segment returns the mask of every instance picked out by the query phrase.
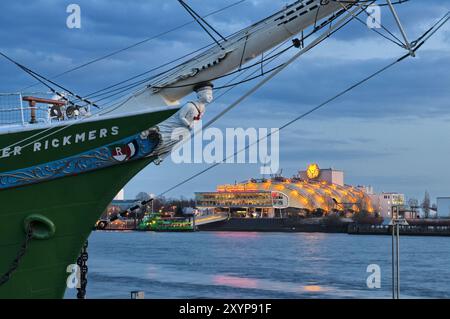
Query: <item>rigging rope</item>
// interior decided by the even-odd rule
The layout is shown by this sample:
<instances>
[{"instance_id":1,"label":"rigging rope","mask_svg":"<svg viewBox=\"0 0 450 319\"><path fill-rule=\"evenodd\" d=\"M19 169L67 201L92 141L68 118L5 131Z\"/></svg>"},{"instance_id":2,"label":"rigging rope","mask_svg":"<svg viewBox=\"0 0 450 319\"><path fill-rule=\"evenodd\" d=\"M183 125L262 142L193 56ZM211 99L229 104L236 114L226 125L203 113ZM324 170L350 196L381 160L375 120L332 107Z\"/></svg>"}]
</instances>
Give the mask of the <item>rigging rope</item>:
<instances>
[{"instance_id":1,"label":"rigging rope","mask_svg":"<svg viewBox=\"0 0 450 319\"><path fill-rule=\"evenodd\" d=\"M332 0L330 1L337 2L347 4L355 4L355 2L350 0ZM399 0L397 1L392 3L393 5L406 3L407 2L411 0ZM363 3L367 3L373 1L373 0L361 0L358 2L359 4ZM389 4L376 4L381 7L383 6L387 6ZM374 0L376 1L378 1L379 0Z\"/></svg>"},{"instance_id":2,"label":"rigging rope","mask_svg":"<svg viewBox=\"0 0 450 319\"><path fill-rule=\"evenodd\" d=\"M214 44L210 44L206 46L183 56L174 60L157 67L145 72L132 77L128 79L107 87L103 89L90 93L85 97L92 98L92 95L96 95L100 96L108 93L99 93L127 82L147 74L178 61L188 56L212 46ZM148 81L153 80L165 74L167 78L173 75L173 73L166 75L166 74L174 70L178 72L184 71L183 69L179 70L178 67L182 66L183 64L171 68L154 76L147 78ZM129 89L137 87L145 82L144 80L140 80L132 83L134 84L129 84L122 87L117 88L117 92L118 91L123 90L119 94L126 91L121 89L129 88ZM201 59L197 59L198 64L208 59L208 55L204 55ZM261 30L256 29L249 33L247 33L247 37ZM233 37L243 31L241 30L228 36L229 37ZM315 33L316 30L314 30L306 37L308 37ZM116 90L112 90L108 92L111 93L116 91ZM153 86L154 88L158 88L157 86ZM172 88L167 86L163 87ZM118 94L113 94L114 96ZM275 28L276 26L272 27Z\"/></svg>"},{"instance_id":3,"label":"rigging rope","mask_svg":"<svg viewBox=\"0 0 450 319\"><path fill-rule=\"evenodd\" d=\"M195 20L209 36L213 39L215 43L223 49L222 45L220 43L209 31L202 23L202 22L221 38L224 42L228 40L225 38L214 28L204 19L198 14L187 4L182 0L178 0L178 1L185 9Z\"/></svg>"},{"instance_id":4,"label":"rigging rope","mask_svg":"<svg viewBox=\"0 0 450 319\"><path fill-rule=\"evenodd\" d=\"M168 34L183 28L195 22L194 21L190 21L173 28L153 36L140 41L128 46L92 60L77 66L70 69L61 73L53 75L49 78L55 79L67 74L83 68L116 55L138 46L161 37ZM220 9L211 12L203 17L204 18L208 17L227 10L244 2L248 0L240 0ZM24 91L40 83L35 83L24 88L18 91Z\"/></svg>"},{"instance_id":5,"label":"rigging rope","mask_svg":"<svg viewBox=\"0 0 450 319\"><path fill-rule=\"evenodd\" d=\"M417 43L418 40L423 38L424 37L443 21L446 17L445 15L442 19L441 19L434 25L424 34L418 39L416 41L412 42L413 44ZM113 104L107 107L114 107L118 105L123 102L118 102ZM305 39L310 36L314 33L314 31L304 37ZM228 83L225 87L231 86L233 85L227 85L231 82L228 82ZM234 84L239 84L244 82L238 82ZM219 87L215 89L219 89L224 87L222 87ZM253 65L257 65L259 63L257 63ZM230 75L230 74L226 75L223 77ZM270 55L273 51L270 53L269 53ZM374 0L370 0L372 1ZM245 82L247 81L243 81ZM295 42L295 39L294 40Z\"/></svg>"},{"instance_id":6,"label":"rigging rope","mask_svg":"<svg viewBox=\"0 0 450 319\"><path fill-rule=\"evenodd\" d=\"M414 41L417 45L412 49L412 53L409 52L375 72L352 85L322 103L282 125L276 132L277 133L302 119L323 108L334 101L379 75L385 72L417 52L435 32L441 28L444 24L450 20L450 14L448 13L427 31L428 37L421 36L418 40ZM249 148L263 140L268 138L273 135L272 131L265 136L258 138L256 141L237 151L233 154L224 158L220 161L206 168L173 186L158 195L160 197L183 185L224 163L229 159L233 158L238 154L249 149ZM430 31L434 29L434 32Z\"/></svg>"},{"instance_id":7,"label":"rigging rope","mask_svg":"<svg viewBox=\"0 0 450 319\"><path fill-rule=\"evenodd\" d=\"M319 26L315 27L308 35L303 37L303 39L306 39L313 34L325 26L330 24L336 18L346 10L341 10L343 11L338 14L334 15ZM253 32L248 32L246 33L246 37L250 36L251 35L260 31L259 29L255 28L256 29L251 31ZM230 38L236 35L245 31L245 29L240 31L239 31L227 37ZM174 69L178 72L180 72L184 70L182 69L177 69L177 67L175 67L171 69L165 72L167 72L167 73ZM201 60L197 61L199 63L204 60L205 60L209 57L206 55L207 56L203 56ZM164 86L164 88L175 88L178 86ZM137 86L138 86L143 83L139 82L135 82ZM170 74L166 76L166 78L171 76L174 74ZM155 85L152 87L157 88L162 88ZM248 29L256 27L254 26L256 25L249 27ZM275 28L279 26L274 26L271 28ZM230 75L229 73L228 75L224 75L224 77ZM159 75L163 75L166 73L163 73ZM268 33L270 30L269 31L266 30ZM177 87L181 87L183 86L179 86ZM373 1L375 0L370 0ZM216 79L211 79L214 80Z\"/></svg>"},{"instance_id":8,"label":"rigging rope","mask_svg":"<svg viewBox=\"0 0 450 319\"><path fill-rule=\"evenodd\" d=\"M334 14L323 22L321 25L312 27L313 30L306 35L302 35L302 39L298 41L302 43L307 39L321 30L327 26L329 26L338 18L348 10L341 10ZM258 65L262 65L265 61L273 58L277 55L281 55L293 47L298 47L297 42L295 38L292 45L284 49L280 52L273 56L266 57L266 58L249 66L243 68L239 68L233 72L220 76L213 78L208 79L207 81L214 81L231 75L247 69ZM202 83L203 81L199 82L195 82L187 84L181 85L166 85L162 87L156 86L150 86L155 89L172 88L179 88L198 85ZM258 29L252 33L246 35L249 36L258 31ZM271 28L275 28L279 26L275 26ZM267 74L269 71L266 71ZM370 1L376 1L372 0Z\"/></svg>"},{"instance_id":9,"label":"rigging rope","mask_svg":"<svg viewBox=\"0 0 450 319\"><path fill-rule=\"evenodd\" d=\"M54 131L40 137L39 136L52 130L56 127L50 127L33 135L23 139L8 146L6 148L15 146L23 142L25 142L31 139L36 138L27 144L21 147L23 148L27 147L43 139L60 132L77 124L87 119L92 117L94 115L90 115L83 118L78 119L66 126L64 126ZM288 40L278 46L268 53L271 54L283 46L287 42L291 40ZM120 107L121 100L113 105L111 105L107 108L111 108L119 104ZM231 91L232 88L228 90L221 95L222 96ZM240 76L246 72L240 74L231 80L232 81ZM219 99L217 97L214 102L215 102ZM275 56L278 57L279 55Z\"/></svg>"},{"instance_id":10,"label":"rigging rope","mask_svg":"<svg viewBox=\"0 0 450 319\"><path fill-rule=\"evenodd\" d=\"M303 35L302 31L302 41L297 41L294 39L293 47L299 47L298 42L302 43L318 31L322 29L327 26L331 26L334 20L338 18L347 11L345 10L340 10L328 18L318 26L314 27L307 35ZM112 110L108 110L105 114L113 111L121 106L127 100L121 101L123 100L117 101L107 107L108 109L112 108ZM174 88L195 85L200 84L197 82L186 85L172 86L167 85L163 87L153 86L148 86L155 88ZM208 79L211 81L226 77L234 73L244 70L241 68L231 73L212 79ZM247 31L246 35L249 36L260 31L258 28L249 33ZM201 59L202 60L196 61L200 63L208 58L208 54ZM283 52L279 52L280 55L293 46L288 47ZM129 94L124 94L117 99L123 98ZM241 33L246 30L242 30L235 33L234 35ZM253 65L249 66L250 67L260 64L262 62L258 62ZM275 25L271 27L273 28L278 27ZM125 91L122 91L117 94L123 93ZM181 69L176 71L181 72ZM276 70L271 70L269 73ZM257 76L252 79L258 78ZM268 60L273 57L269 57ZM177 67L173 68L177 70ZM253 28L254 26L248 27ZM117 95L116 93L112 95ZM167 77L172 76L168 75ZM229 36L232 37L233 35Z\"/></svg>"},{"instance_id":11,"label":"rigging rope","mask_svg":"<svg viewBox=\"0 0 450 319\"><path fill-rule=\"evenodd\" d=\"M70 124L54 131L37 139L37 142L38 141L49 136L61 131L86 119L92 117L92 115L90 115L80 119L74 121ZM11 147L21 143L39 136L56 128L57 127L50 127L46 129L26 138L13 144L7 147ZM444 17L437 23L426 32L426 34L430 33L438 24L446 18L447 17ZM448 21L448 16L447 18L437 29L432 32L430 36L434 34L440 27ZM34 143L36 140L35 140L30 143L24 146L25 147L26 147ZM230 91L230 90L234 88L234 86L232 87L224 93L226 93ZM420 39L424 38L425 34L423 35L418 39ZM417 40L413 42L413 43L418 41ZM420 46L423 44L421 42ZM117 104L120 102L116 103ZM112 104L111 107L113 106Z\"/></svg>"},{"instance_id":12,"label":"rigging rope","mask_svg":"<svg viewBox=\"0 0 450 319\"><path fill-rule=\"evenodd\" d=\"M151 38L146 39L133 45L115 52L103 57L97 59L75 68L62 73L63 74L56 75L56 77L68 73L77 69L95 62L102 59L118 53L142 43L161 36L168 33L173 31L178 28L185 26L185 24L174 29L165 32L155 36ZM94 95L103 91L127 82L167 65L177 61L183 58L182 57L161 66L140 74L127 80L120 82L116 84L95 92L91 93L84 98L90 98L90 95ZM129 84L117 90L121 90L118 94L123 93L125 88L131 89L143 84L147 81L154 79L154 77L149 77L149 78L135 82L133 82L133 85ZM242 0L244 1L239 1L232 4L223 8L206 15L204 16L206 17L210 16L246 1L247 0ZM331 0L340 3L353 3L349 1ZM402 3L410 0L401 0L393 4ZM52 92L61 96L61 95L56 92L50 88ZM118 95L117 94L113 94L112 96L108 96L108 98ZM90 102L83 101L87 106ZM366 2L373 2L374 0L363 1ZM155 76L155 77L163 75L162 73ZM195 53L195 51L185 56ZM75 103L79 100L76 100L72 103ZM198 15L203 21L204 19ZM380 33L381 36L386 37ZM106 92L101 95L107 94ZM223 37L219 34L223 39ZM207 46L203 48L207 48ZM115 91L113 90L111 93ZM169 72L170 70L166 71Z\"/></svg>"},{"instance_id":13,"label":"rigging rope","mask_svg":"<svg viewBox=\"0 0 450 319\"><path fill-rule=\"evenodd\" d=\"M353 89L361 85L376 76L382 73L392 67L411 55L409 53L393 62L369 76L353 85L331 98L317 106L304 113L280 127L276 132L278 132L288 127L298 121L317 111L333 101L344 95ZM262 138L258 138L256 141L237 151L233 154L229 156L224 158L220 161L193 175L158 195L160 197L185 184L189 182L199 176L220 165L224 163L229 159L233 158L240 153L247 150L252 146L258 143L262 140L269 138L273 133L272 131Z\"/></svg>"},{"instance_id":14,"label":"rigging rope","mask_svg":"<svg viewBox=\"0 0 450 319\"><path fill-rule=\"evenodd\" d=\"M329 104L344 95L375 77L386 71L407 58L412 54L408 53L374 73L356 83L345 90L306 112L286 123L278 129L278 132L290 126L300 120L315 112ZM223 159L223 160L205 169L172 187L159 195L162 196L175 189L225 162L226 160L235 156L241 152L246 150L263 139L270 137L274 133L269 133L268 135L258 139L258 140L242 149L237 151L232 155ZM424 34L420 38L413 42L416 46L412 49L414 53L424 44L429 37L425 39L426 36L431 33L431 37L437 30L432 31L434 27L432 27ZM252 94L257 89L269 80L270 78L263 81L250 91L248 95ZM247 96L243 96L233 107L240 103ZM279 71L272 75L272 77L282 70L281 66ZM448 14L444 23L448 21ZM283 68L289 64L289 63L283 65ZM444 18L439 21L443 21L445 17ZM3 53L2 55L6 57Z\"/></svg>"},{"instance_id":15,"label":"rigging rope","mask_svg":"<svg viewBox=\"0 0 450 319\"><path fill-rule=\"evenodd\" d=\"M49 79L44 77L7 57L10 61L14 63L40 83L47 87L50 91L69 103L71 105L75 105L76 102L83 102L87 105L91 105L97 108L101 108L96 103L87 100L87 97L82 97L74 93ZM145 79L127 85L119 88L117 93L108 96L97 101L103 101L110 98L139 86L172 70L177 68L174 67L166 71ZM136 76L129 79L95 92L99 93L103 91L127 82L131 80L171 64L188 56L211 46L210 44L202 48L192 52L179 58ZM110 56L118 53L147 41L151 39L147 39L136 44L118 51L75 68L62 73L56 76L57 77L98 61ZM77 99L73 101L68 100L64 95L58 92L45 82L50 83L59 88L65 91ZM207 17L237 5L247 0L241 0L223 8L204 16ZM156 38L175 30L173 29L151 38L152 39ZM102 95L115 92L115 89L107 93L102 93ZM183 27L183 25L176 28L175 29ZM192 22L186 24L186 25L192 23Z\"/></svg>"},{"instance_id":16,"label":"rigging rope","mask_svg":"<svg viewBox=\"0 0 450 319\"><path fill-rule=\"evenodd\" d=\"M170 71L168 70L146 79L141 80L116 89L104 92L105 93L98 94L94 97L99 97L107 94L111 94L99 100L95 100L95 104L99 102L117 95L126 92L143 84L147 82L152 79L153 79ZM271 56L270 55L264 59L258 62L237 70L231 72L221 76L211 79L210 81L221 79L243 71L254 67L283 54L295 45L291 45L283 50ZM165 88L175 88L191 86L197 84L193 84L174 86L166 86L162 87L152 86L147 86L150 88L160 89ZM220 87L215 88L220 90ZM171 69L177 68L177 66Z\"/></svg>"},{"instance_id":17,"label":"rigging rope","mask_svg":"<svg viewBox=\"0 0 450 319\"><path fill-rule=\"evenodd\" d=\"M380 27L388 33L392 38L390 38L375 28L370 28L372 31L376 33L382 37L403 48L405 47L402 41L392 32L384 26L381 22L382 21L377 21ZM371 16L366 10L375 3L376 3L376 0L371 0L367 2L372 2L368 5L366 5L364 11L369 18L371 18ZM347 9L342 5L342 1L336 0L331 0L338 3L342 6L343 9L347 11ZM367 23L361 20L359 17L355 17L359 22L366 26L367 26ZM359 3L355 3L354 5L360 7L360 8L364 8L364 6ZM386 4L383 5L377 4L377 6L382 7L380 6L385 6ZM402 3L404 2L398 2L394 4ZM410 0L406 0L404 1L408 1Z\"/></svg>"},{"instance_id":18,"label":"rigging rope","mask_svg":"<svg viewBox=\"0 0 450 319\"><path fill-rule=\"evenodd\" d=\"M109 105L103 108L113 108L113 110L110 110L106 113L113 111L122 105L125 101L117 101L120 99L128 95L129 94L124 94ZM231 75L247 69L260 64L262 62L260 61L252 65L245 67L219 77L212 79L215 80L229 76ZM199 84L197 83L192 83L188 85L172 86L167 85L162 87L154 85L149 85L146 87L151 88L159 89L166 88L173 88L189 86ZM179 65L157 75L156 77L163 75L171 71L171 70L175 70L180 73L184 69L177 69L183 65ZM200 59L196 59L197 63L201 63L210 57L206 55ZM314 29L305 38L309 37L315 33ZM247 34L251 35L261 30L255 30ZM264 60L269 60L275 56L270 56ZM137 87L142 83L135 82ZM230 36L230 37L236 34L243 31L239 31L234 34ZM173 74L168 74L166 78L171 76ZM127 90L123 90L118 94L122 93ZM277 53L277 54L281 54L285 51ZM293 46L285 49L287 50ZM110 91L114 93L114 90ZM116 93L112 95L117 95Z\"/></svg>"},{"instance_id":19,"label":"rigging rope","mask_svg":"<svg viewBox=\"0 0 450 319\"><path fill-rule=\"evenodd\" d=\"M85 96L88 98L96 97L96 95L101 95L97 93L99 93L104 91L115 87L130 81L138 78L167 66L183 59L195 53L202 51L207 48L212 46L212 43L201 48L184 55L173 60L160 65L149 70L141 73L125 80L119 82L115 84L88 94ZM175 66L168 70L167 70L149 78L147 79L152 79L160 76L172 70L178 66Z\"/></svg>"},{"instance_id":20,"label":"rigging rope","mask_svg":"<svg viewBox=\"0 0 450 319\"><path fill-rule=\"evenodd\" d=\"M245 69L241 70L243 72L239 72L237 76L234 77L229 81L224 85L227 85L238 79L240 77L244 75L250 70L250 67L246 67ZM108 109L112 108L114 110L124 102L120 101L119 101L107 106ZM286 43L290 41L291 40L286 40L285 42L279 45L268 53L270 55L269 56L286 44ZM237 84L230 88L232 89L227 90L214 99L213 103L217 102L220 98L221 97L233 89ZM269 61L268 63L272 61L281 55L277 54L272 55L270 58L266 58L265 61ZM223 87L217 87L216 90L219 91L225 88ZM124 97L128 95L129 94L125 94L121 96ZM255 74L257 72L253 72L251 75ZM253 65L254 66L261 62L259 62ZM274 59L270 61L269 62L270 59ZM232 74L227 74L230 75Z\"/></svg>"},{"instance_id":21,"label":"rigging rope","mask_svg":"<svg viewBox=\"0 0 450 319\"><path fill-rule=\"evenodd\" d=\"M271 69L270 72L274 72L279 73L286 67L295 60L302 55L315 47L351 22L353 18L351 13L347 14L348 17L343 17L337 24L322 35L317 38L304 48L292 58L288 61L276 67ZM218 120L238 105L248 96L252 94L261 86L277 74L272 74L269 78L264 80L242 97L234 103L230 105L224 110L217 115L203 126L203 128L207 128ZM258 69L245 79L237 83L228 85L228 84L221 87L218 89L229 87L233 88L241 83L247 82L250 77L258 71ZM314 33L312 32L302 39L301 42L302 42L311 35ZM339 17L344 11L336 13L336 16ZM357 16L363 11L361 10L355 15ZM193 136L199 132L197 131L190 136ZM328 24L322 24L321 27L324 27ZM335 21L330 18L329 21ZM294 38L294 47L296 42ZM342 21L343 25L339 25ZM283 44L279 45L280 48ZM179 148L182 145L178 145ZM316 30L320 30L320 28ZM265 63L267 64L271 62ZM276 50L277 48L273 49ZM276 70L281 69L278 71Z\"/></svg>"},{"instance_id":22,"label":"rigging rope","mask_svg":"<svg viewBox=\"0 0 450 319\"><path fill-rule=\"evenodd\" d=\"M73 96L86 103L95 107L99 108L99 106L80 96L76 94L64 87L50 80L36 72L28 68L14 60L10 57L0 51L0 55L14 64L32 77L37 80L49 89L52 93L56 94L61 98L69 103L69 104L74 105L74 103L72 102L59 92L58 92L52 87L47 83L50 83Z\"/></svg>"}]
</instances>

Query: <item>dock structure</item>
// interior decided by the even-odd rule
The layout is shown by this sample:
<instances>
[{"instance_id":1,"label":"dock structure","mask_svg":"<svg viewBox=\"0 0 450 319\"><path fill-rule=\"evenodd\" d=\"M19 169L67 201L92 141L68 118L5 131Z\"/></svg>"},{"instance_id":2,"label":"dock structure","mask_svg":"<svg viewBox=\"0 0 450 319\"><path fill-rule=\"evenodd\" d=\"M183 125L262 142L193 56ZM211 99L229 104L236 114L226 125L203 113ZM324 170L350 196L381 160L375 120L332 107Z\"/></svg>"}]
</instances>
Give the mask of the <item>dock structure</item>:
<instances>
[{"instance_id":1,"label":"dock structure","mask_svg":"<svg viewBox=\"0 0 450 319\"><path fill-rule=\"evenodd\" d=\"M195 220L195 226L200 226L215 223L225 221L229 219L229 218L228 214L224 213L219 213L221 214L215 214L203 216L196 216L194 220Z\"/></svg>"},{"instance_id":2,"label":"dock structure","mask_svg":"<svg viewBox=\"0 0 450 319\"><path fill-rule=\"evenodd\" d=\"M415 236L450 236L450 226L439 226L417 225L410 225L406 226L400 226L399 233L400 231L400 235ZM391 235L392 231L392 226L386 225L369 225L351 224L348 228L348 233L354 235Z\"/></svg>"}]
</instances>

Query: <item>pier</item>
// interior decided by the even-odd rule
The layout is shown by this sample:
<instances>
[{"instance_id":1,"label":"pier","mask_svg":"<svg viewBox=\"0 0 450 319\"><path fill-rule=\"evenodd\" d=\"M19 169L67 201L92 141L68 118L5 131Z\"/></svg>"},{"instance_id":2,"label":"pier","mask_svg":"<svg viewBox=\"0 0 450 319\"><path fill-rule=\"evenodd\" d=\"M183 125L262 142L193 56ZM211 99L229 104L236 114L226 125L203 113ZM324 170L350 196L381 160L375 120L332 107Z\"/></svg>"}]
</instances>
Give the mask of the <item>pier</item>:
<instances>
[{"instance_id":1,"label":"pier","mask_svg":"<svg viewBox=\"0 0 450 319\"><path fill-rule=\"evenodd\" d=\"M203 227L203 226L215 223L226 222L228 219L228 214L224 213L220 214L216 214L197 216L191 216L187 218L169 218L165 221L181 221L190 223L193 231L198 230L199 226ZM117 220L113 222L109 223L101 220L97 222L96 228L97 230L116 231L124 231L145 230L138 226L141 223L136 220L132 219L126 219L124 220ZM175 227L172 231L176 231Z\"/></svg>"},{"instance_id":2,"label":"pier","mask_svg":"<svg viewBox=\"0 0 450 319\"><path fill-rule=\"evenodd\" d=\"M436 226L414 225L407 226L400 226L400 235L415 236L450 236L450 226ZM392 231L392 226L384 225L366 225L350 224L348 227L348 234L357 235L391 235Z\"/></svg>"},{"instance_id":3,"label":"pier","mask_svg":"<svg viewBox=\"0 0 450 319\"><path fill-rule=\"evenodd\" d=\"M213 214L211 215L191 217L189 220L192 226L192 230L199 231L228 231L251 232L294 232L317 233L346 233L352 235L391 235L392 230L391 226L387 225L359 224L347 219L338 222L330 223L327 219L321 218L309 218L305 219L295 218L230 218L225 214ZM400 235L415 236L450 236L450 226L447 222L439 221L427 221L409 220L410 225L400 227ZM134 220L121 220L109 224L104 228L97 230L122 231L129 231L140 230Z\"/></svg>"}]
</instances>

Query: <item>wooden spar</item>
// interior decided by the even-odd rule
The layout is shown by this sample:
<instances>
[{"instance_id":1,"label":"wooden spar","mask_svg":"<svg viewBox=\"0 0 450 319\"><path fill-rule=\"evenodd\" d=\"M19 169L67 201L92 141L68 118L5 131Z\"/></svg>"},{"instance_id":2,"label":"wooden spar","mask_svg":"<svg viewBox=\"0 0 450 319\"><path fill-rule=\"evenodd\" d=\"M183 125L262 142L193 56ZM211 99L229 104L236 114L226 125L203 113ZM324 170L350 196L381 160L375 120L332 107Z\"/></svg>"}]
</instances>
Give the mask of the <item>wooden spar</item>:
<instances>
[{"instance_id":1,"label":"wooden spar","mask_svg":"<svg viewBox=\"0 0 450 319\"><path fill-rule=\"evenodd\" d=\"M39 103L46 104L50 104L59 108L60 107L66 105L66 102L57 100L40 98L36 97L28 96L24 96L21 100L28 102L30 107L31 115L30 124L33 124L37 122L36 119L36 104Z\"/></svg>"}]
</instances>

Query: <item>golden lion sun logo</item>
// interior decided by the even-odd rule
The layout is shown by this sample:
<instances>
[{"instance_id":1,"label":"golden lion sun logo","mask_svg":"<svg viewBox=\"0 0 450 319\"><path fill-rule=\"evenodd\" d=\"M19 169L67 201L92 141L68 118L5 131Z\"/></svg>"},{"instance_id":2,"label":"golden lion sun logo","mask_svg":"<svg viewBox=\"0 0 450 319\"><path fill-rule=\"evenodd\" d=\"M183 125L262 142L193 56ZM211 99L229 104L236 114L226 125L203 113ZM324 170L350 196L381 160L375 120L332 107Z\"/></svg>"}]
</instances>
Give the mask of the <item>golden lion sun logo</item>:
<instances>
[{"instance_id":1,"label":"golden lion sun logo","mask_svg":"<svg viewBox=\"0 0 450 319\"><path fill-rule=\"evenodd\" d=\"M318 164L313 163L315 164L310 164L307 169L307 175L309 179L316 179L320 174L320 169L318 165Z\"/></svg>"}]
</instances>

